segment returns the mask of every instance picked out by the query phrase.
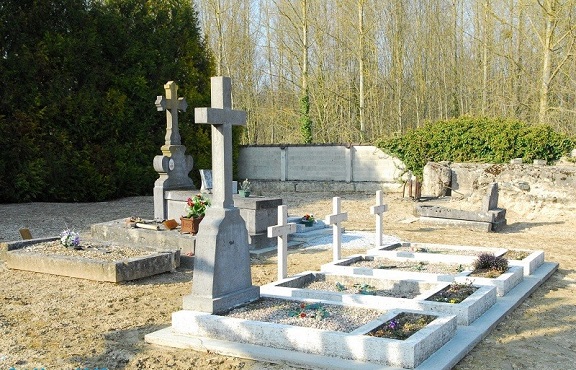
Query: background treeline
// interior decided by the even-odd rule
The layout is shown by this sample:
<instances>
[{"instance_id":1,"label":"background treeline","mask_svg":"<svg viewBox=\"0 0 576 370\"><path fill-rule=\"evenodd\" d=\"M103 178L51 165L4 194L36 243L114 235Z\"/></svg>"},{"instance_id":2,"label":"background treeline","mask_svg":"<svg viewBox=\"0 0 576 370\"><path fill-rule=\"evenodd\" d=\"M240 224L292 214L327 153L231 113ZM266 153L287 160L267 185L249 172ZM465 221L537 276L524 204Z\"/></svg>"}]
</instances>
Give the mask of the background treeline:
<instances>
[{"instance_id":1,"label":"background treeline","mask_svg":"<svg viewBox=\"0 0 576 370\"><path fill-rule=\"evenodd\" d=\"M209 105L209 77L213 74L211 58L204 44L194 8L189 0L84 0L1 0L0 5L0 202L36 200L83 201L103 200L121 196L150 193L157 175L152 166L153 157L160 154L166 128L165 112L156 112L155 97L164 93L163 86L168 80L174 80L180 85L179 96L185 96L190 107ZM191 112L180 116L182 140L197 162L209 166L210 143L208 127L193 127Z\"/></svg>"},{"instance_id":2,"label":"background treeline","mask_svg":"<svg viewBox=\"0 0 576 370\"><path fill-rule=\"evenodd\" d=\"M576 0L243 0L194 0L199 11L203 31L214 53L217 71L233 78L235 85L235 104L249 111L249 123L243 139L243 144L359 142L368 143L421 126L427 121L443 120L464 115L513 119L533 124L550 124L556 131L575 134L576 128Z\"/></svg>"}]
</instances>

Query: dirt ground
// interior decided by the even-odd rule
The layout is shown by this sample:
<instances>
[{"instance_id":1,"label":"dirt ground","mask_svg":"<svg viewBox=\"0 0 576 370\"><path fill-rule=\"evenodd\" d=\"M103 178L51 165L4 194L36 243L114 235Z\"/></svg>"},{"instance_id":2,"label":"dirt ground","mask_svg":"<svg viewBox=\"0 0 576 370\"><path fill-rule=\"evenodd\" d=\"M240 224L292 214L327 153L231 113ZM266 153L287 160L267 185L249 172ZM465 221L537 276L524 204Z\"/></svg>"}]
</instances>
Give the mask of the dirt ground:
<instances>
[{"instance_id":1,"label":"dirt ground","mask_svg":"<svg viewBox=\"0 0 576 370\"><path fill-rule=\"evenodd\" d=\"M206 353L153 346L144 342L144 334L169 326L171 313L181 308L182 296L188 294L191 288L192 271L182 270L128 283L114 284L10 270L0 263L0 369L64 369L85 368L134 369L290 369L290 367ZM454 369L571 369L576 361L576 217L572 214L547 213L545 205L531 214L516 213L514 205L508 207L508 225L503 232L491 233L426 225L414 220L412 213L414 201L390 194L385 198L390 210L385 215L384 232L407 241L545 250L547 260L560 263L558 271L499 325L458 364ZM134 197L111 202L83 204L55 204L35 203L16 205L0 205L0 241L19 240L18 228L29 227L35 237L57 235L65 226L85 231L90 223L131 216L151 217L152 197ZM342 198L342 210L348 212L348 221L343 224L347 230L374 230L374 217L369 214L369 207L375 203L373 195L359 194L339 194ZM320 219L331 212L331 193L304 194L281 194L292 216L313 212ZM289 274L318 269L320 265L330 261L332 251L299 249L289 253ZM276 280L276 257L253 260L252 277L254 285L260 285ZM41 213L44 217L43 223L29 225ZM471 205L453 201L450 207L461 208ZM358 252L344 249L344 255Z\"/></svg>"}]
</instances>

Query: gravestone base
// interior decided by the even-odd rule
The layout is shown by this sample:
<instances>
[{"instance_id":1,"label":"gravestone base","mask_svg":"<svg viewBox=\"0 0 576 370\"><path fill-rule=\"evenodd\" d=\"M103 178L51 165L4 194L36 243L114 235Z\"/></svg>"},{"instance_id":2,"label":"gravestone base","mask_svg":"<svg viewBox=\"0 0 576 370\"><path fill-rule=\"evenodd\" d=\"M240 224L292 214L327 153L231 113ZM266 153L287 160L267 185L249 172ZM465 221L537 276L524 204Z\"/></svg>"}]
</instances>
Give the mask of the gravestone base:
<instances>
[{"instance_id":1,"label":"gravestone base","mask_svg":"<svg viewBox=\"0 0 576 370\"><path fill-rule=\"evenodd\" d=\"M194 275L191 295L183 297L183 309L211 313L217 313L226 311L233 307L256 300L260 297L259 287L252 285L248 236L245 223L237 208L209 208L207 211L198 234L197 245L194 261Z\"/></svg>"},{"instance_id":2,"label":"gravestone base","mask_svg":"<svg viewBox=\"0 0 576 370\"><path fill-rule=\"evenodd\" d=\"M267 227L276 225L277 217L277 208L284 201L280 198L264 197L242 197L233 195L234 206L240 210L240 214L244 220L248 231L249 239L249 245L251 250L257 250L277 246L276 238L267 238ZM178 220L183 215L187 198L195 195L199 191L179 190L165 191L168 218ZM205 197L211 198L213 194L204 194Z\"/></svg>"}]
</instances>

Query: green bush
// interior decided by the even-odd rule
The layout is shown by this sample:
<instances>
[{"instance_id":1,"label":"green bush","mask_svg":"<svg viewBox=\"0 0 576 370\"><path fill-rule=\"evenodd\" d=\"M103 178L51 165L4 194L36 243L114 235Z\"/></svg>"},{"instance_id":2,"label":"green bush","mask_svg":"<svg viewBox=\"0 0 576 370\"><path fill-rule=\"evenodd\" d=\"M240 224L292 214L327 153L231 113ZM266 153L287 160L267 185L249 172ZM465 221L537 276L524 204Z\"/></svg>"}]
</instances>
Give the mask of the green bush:
<instances>
[{"instance_id":1,"label":"green bush","mask_svg":"<svg viewBox=\"0 0 576 370\"><path fill-rule=\"evenodd\" d=\"M210 160L209 128L193 130L193 106L209 106L210 78L213 69L212 60L201 34L196 13L189 0L109 0L105 1L41 0L35 1L3 0L0 11L0 48L3 54L0 60L0 133L0 202L47 201L98 201L125 196L151 194L157 175L152 166L154 156L160 155L166 129L165 112L157 112L154 102L156 96L164 93L163 84L173 79L179 86L178 96L185 97L191 110L179 116L182 141L201 163Z\"/></svg>"},{"instance_id":2,"label":"green bush","mask_svg":"<svg viewBox=\"0 0 576 370\"><path fill-rule=\"evenodd\" d=\"M499 119L463 117L454 119L426 124L422 127L407 132L404 136L385 139L378 142L377 146L384 151L401 159L410 171L421 177L424 165L430 161L474 162L489 163L505 163L514 158L522 158L526 162L530 162L535 159L544 159L550 162L555 161L575 147L575 142L565 135L555 132L550 126L542 125L530 125L518 121Z\"/></svg>"}]
</instances>

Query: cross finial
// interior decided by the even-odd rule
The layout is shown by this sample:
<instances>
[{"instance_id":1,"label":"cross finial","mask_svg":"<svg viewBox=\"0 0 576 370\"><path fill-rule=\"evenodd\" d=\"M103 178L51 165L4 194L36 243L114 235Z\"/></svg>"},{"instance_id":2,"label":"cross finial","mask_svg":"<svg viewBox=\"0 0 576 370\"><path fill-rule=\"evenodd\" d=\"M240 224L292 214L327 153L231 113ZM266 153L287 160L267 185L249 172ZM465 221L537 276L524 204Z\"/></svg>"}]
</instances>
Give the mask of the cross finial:
<instances>
[{"instance_id":1,"label":"cross finial","mask_svg":"<svg viewBox=\"0 0 576 370\"><path fill-rule=\"evenodd\" d=\"M228 77L211 77L211 108L195 108L195 122L199 124L212 124L212 167L213 187L212 191L213 195L212 204L212 208L228 208L233 207L232 190L232 125L246 125L246 111L231 110L231 79Z\"/></svg>"},{"instance_id":2,"label":"cross finial","mask_svg":"<svg viewBox=\"0 0 576 370\"><path fill-rule=\"evenodd\" d=\"M158 111L162 111L166 110L167 128L165 139L165 145L181 145L181 138L179 133L178 120L178 109L185 112L187 108L187 103L184 97L179 98L177 97L178 85L173 81L168 81L164 86L165 92L165 96L157 96L155 103Z\"/></svg>"}]
</instances>

